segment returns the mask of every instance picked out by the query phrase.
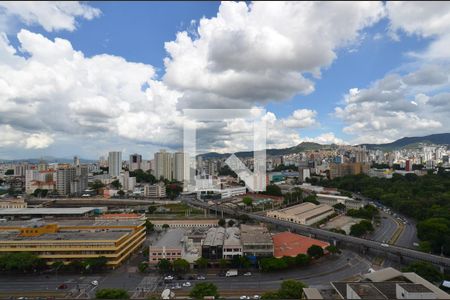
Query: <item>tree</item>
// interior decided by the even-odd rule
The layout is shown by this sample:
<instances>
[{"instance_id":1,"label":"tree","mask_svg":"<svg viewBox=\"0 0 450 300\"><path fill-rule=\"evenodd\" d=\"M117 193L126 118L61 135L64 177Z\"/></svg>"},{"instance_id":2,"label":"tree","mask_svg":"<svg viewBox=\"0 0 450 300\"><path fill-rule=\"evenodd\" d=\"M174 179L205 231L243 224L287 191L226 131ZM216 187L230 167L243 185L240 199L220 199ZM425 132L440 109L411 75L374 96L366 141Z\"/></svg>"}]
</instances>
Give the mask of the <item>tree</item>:
<instances>
[{"instance_id":1,"label":"tree","mask_svg":"<svg viewBox=\"0 0 450 300\"><path fill-rule=\"evenodd\" d=\"M220 220L219 218L218 224L220 227L224 227L226 223L226 221L225 220L221 218Z\"/></svg>"},{"instance_id":2,"label":"tree","mask_svg":"<svg viewBox=\"0 0 450 300\"><path fill-rule=\"evenodd\" d=\"M177 259L173 261L173 270L177 273L186 273L190 270L190 266L189 262L184 259Z\"/></svg>"},{"instance_id":3,"label":"tree","mask_svg":"<svg viewBox=\"0 0 450 300\"><path fill-rule=\"evenodd\" d=\"M219 260L219 265L221 269L222 269L226 268L229 264L229 261L227 259L223 259L223 258Z\"/></svg>"},{"instance_id":4,"label":"tree","mask_svg":"<svg viewBox=\"0 0 450 300\"><path fill-rule=\"evenodd\" d=\"M301 299L303 292L303 288L307 287L307 285L300 281L292 280L286 280L282 282L281 287L278 291L278 295L280 299Z\"/></svg>"},{"instance_id":5,"label":"tree","mask_svg":"<svg viewBox=\"0 0 450 300\"><path fill-rule=\"evenodd\" d=\"M111 185L116 189L120 189L122 186L120 182L118 181L120 180L115 180L111 182Z\"/></svg>"},{"instance_id":6,"label":"tree","mask_svg":"<svg viewBox=\"0 0 450 300\"><path fill-rule=\"evenodd\" d=\"M18 252L14 253L10 253L4 254L0 256L0 270L8 272L27 272L42 269L46 267L45 261L34 254L29 252Z\"/></svg>"},{"instance_id":7,"label":"tree","mask_svg":"<svg viewBox=\"0 0 450 300\"><path fill-rule=\"evenodd\" d=\"M219 299L219 295L218 291L217 286L212 283L206 282L201 282L203 283L198 283L194 286L189 294L189 296L195 299L203 299L203 298L208 296L212 296Z\"/></svg>"},{"instance_id":8,"label":"tree","mask_svg":"<svg viewBox=\"0 0 450 300\"><path fill-rule=\"evenodd\" d=\"M122 190L120 190L116 193L120 196L123 197L125 194L126 193Z\"/></svg>"},{"instance_id":9,"label":"tree","mask_svg":"<svg viewBox=\"0 0 450 300\"><path fill-rule=\"evenodd\" d=\"M147 218L145 222L146 232L147 234L152 232L154 231L154 227L155 227L153 223L148 219Z\"/></svg>"},{"instance_id":10,"label":"tree","mask_svg":"<svg viewBox=\"0 0 450 300\"><path fill-rule=\"evenodd\" d=\"M315 259L317 259L323 256L324 254L323 248L317 245L312 245L312 246L308 248L307 252L309 256Z\"/></svg>"},{"instance_id":11,"label":"tree","mask_svg":"<svg viewBox=\"0 0 450 300\"><path fill-rule=\"evenodd\" d=\"M86 259L83 263L85 267L85 269L92 273L93 272L98 272L103 270L106 268L107 262L108 261L106 257L102 256L100 257L90 258Z\"/></svg>"},{"instance_id":12,"label":"tree","mask_svg":"<svg viewBox=\"0 0 450 300\"><path fill-rule=\"evenodd\" d=\"M208 265L208 260L205 258L202 257L198 258L195 262L195 263L198 267L200 269L206 269Z\"/></svg>"},{"instance_id":13,"label":"tree","mask_svg":"<svg viewBox=\"0 0 450 300\"><path fill-rule=\"evenodd\" d=\"M317 195L313 194L311 194L304 198L303 202L310 202L314 204L319 205L320 203L317 199Z\"/></svg>"},{"instance_id":14,"label":"tree","mask_svg":"<svg viewBox=\"0 0 450 300\"><path fill-rule=\"evenodd\" d=\"M247 207L251 207L253 204L253 199L251 197L247 196L246 196L244 197L243 197L242 201Z\"/></svg>"},{"instance_id":15,"label":"tree","mask_svg":"<svg viewBox=\"0 0 450 300\"><path fill-rule=\"evenodd\" d=\"M48 193L48 189L38 189L40 188L36 189L33 193L33 196L38 197L46 197Z\"/></svg>"},{"instance_id":16,"label":"tree","mask_svg":"<svg viewBox=\"0 0 450 300\"><path fill-rule=\"evenodd\" d=\"M325 250L332 254L341 253L341 252L337 247L333 245L330 245L326 247Z\"/></svg>"},{"instance_id":17,"label":"tree","mask_svg":"<svg viewBox=\"0 0 450 300\"><path fill-rule=\"evenodd\" d=\"M280 299L280 295L279 297L278 292L266 292L262 294L261 299L265 300Z\"/></svg>"},{"instance_id":18,"label":"tree","mask_svg":"<svg viewBox=\"0 0 450 300\"><path fill-rule=\"evenodd\" d=\"M168 224L163 224L162 227L165 231L166 230L170 227Z\"/></svg>"},{"instance_id":19,"label":"tree","mask_svg":"<svg viewBox=\"0 0 450 300\"><path fill-rule=\"evenodd\" d=\"M149 206L148 209L148 214L152 214L156 211L157 207L155 206Z\"/></svg>"},{"instance_id":20,"label":"tree","mask_svg":"<svg viewBox=\"0 0 450 300\"><path fill-rule=\"evenodd\" d=\"M439 270L431 264L427 262L426 262L417 261L410 264L405 268L402 269L403 272L413 272L433 283L437 283L443 280L444 278L443 274L439 272Z\"/></svg>"},{"instance_id":21,"label":"tree","mask_svg":"<svg viewBox=\"0 0 450 300\"><path fill-rule=\"evenodd\" d=\"M170 272L172 269L172 265L170 261L166 259L161 259L158 263L157 265L159 272L163 274L166 273Z\"/></svg>"},{"instance_id":22,"label":"tree","mask_svg":"<svg viewBox=\"0 0 450 300\"><path fill-rule=\"evenodd\" d=\"M249 216L246 214L240 214L238 217L238 218L240 221L240 222L245 224L246 223L250 221L251 220Z\"/></svg>"},{"instance_id":23,"label":"tree","mask_svg":"<svg viewBox=\"0 0 450 300\"><path fill-rule=\"evenodd\" d=\"M354 236L359 237L367 233L367 232L371 232L374 230L373 226L371 222L367 220L362 220L362 221L358 223L351 226L350 229L350 235Z\"/></svg>"},{"instance_id":24,"label":"tree","mask_svg":"<svg viewBox=\"0 0 450 300\"><path fill-rule=\"evenodd\" d=\"M100 180L96 180L89 186L94 190L95 190L98 195L99 189L100 189L104 187L105 187L105 183L104 185Z\"/></svg>"},{"instance_id":25,"label":"tree","mask_svg":"<svg viewBox=\"0 0 450 300\"><path fill-rule=\"evenodd\" d=\"M343 211L347 208L346 207L345 205L341 203L338 203L332 206L337 210Z\"/></svg>"},{"instance_id":26,"label":"tree","mask_svg":"<svg viewBox=\"0 0 450 300\"><path fill-rule=\"evenodd\" d=\"M3 174L8 175L14 175L14 170L13 169L9 169Z\"/></svg>"},{"instance_id":27,"label":"tree","mask_svg":"<svg viewBox=\"0 0 450 300\"><path fill-rule=\"evenodd\" d=\"M298 266L305 266L309 264L311 260L311 257L309 255L303 254L298 254L295 258L295 264Z\"/></svg>"},{"instance_id":28,"label":"tree","mask_svg":"<svg viewBox=\"0 0 450 300\"><path fill-rule=\"evenodd\" d=\"M116 289L112 288L114 289L102 289L97 291L96 294L96 299L129 299L130 297L127 291L123 289Z\"/></svg>"},{"instance_id":29,"label":"tree","mask_svg":"<svg viewBox=\"0 0 450 300\"><path fill-rule=\"evenodd\" d=\"M235 223L234 220L230 219L228 222L228 227L233 227Z\"/></svg>"},{"instance_id":30,"label":"tree","mask_svg":"<svg viewBox=\"0 0 450 300\"><path fill-rule=\"evenodd\" d=\"M281 188L279 186L272 184L268 185L267 184L266 191L262 193L265 194L275 196L282 196Z\"/></svg>"},{"instance_id":31,"label":"tree","mask_svg":"<svg viewBox=\"0 0 450 300\"><path fill-rule=\"evenodd\" d=\"M250 267L251 266L251 262L249 258L245 256L240 256L239 259L239 265L240 267L245 269Z\"/></svg>"},{"instance_id":32,"label":"tree","mask_svg":"<svg viewBox=\"0 0 450 300\"><path fill-rule=\"evenodd\" d=\"M67 266L67 268L69 271L76 272L80 272L84 270L84 268L83 263L79 260L71 260Z\"/></svg>"},{"instance_id":33,"label":"tree","mask_svg":"<svg viewBox=\"0 0 450 300\"><path fill-rule=\"evenodd\" d=\"M148 268L148 264L145 262L141 262L140 264L139 262L138 268L141 273L144 273Z\"/></svg>"}]
</instances>

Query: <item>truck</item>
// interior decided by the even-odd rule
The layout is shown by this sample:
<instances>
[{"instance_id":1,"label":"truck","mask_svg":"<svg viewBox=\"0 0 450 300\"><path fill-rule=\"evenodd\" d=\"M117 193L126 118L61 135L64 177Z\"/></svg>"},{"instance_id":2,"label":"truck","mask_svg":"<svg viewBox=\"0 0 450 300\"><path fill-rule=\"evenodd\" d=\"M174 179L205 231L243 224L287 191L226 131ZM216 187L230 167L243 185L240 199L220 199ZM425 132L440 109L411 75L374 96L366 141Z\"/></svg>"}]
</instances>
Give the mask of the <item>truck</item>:
<instances>
[{"instance_id":1,"label":"truck","mask_svg":"<svg viewBox=\"0 0 450 300\"><path fill-rule=\"evenodd\" d=\"M238 271L235 269L231 269L227 271L225 275L227 277L239 276L238 275Z\"/></svg>"}]
</instances>

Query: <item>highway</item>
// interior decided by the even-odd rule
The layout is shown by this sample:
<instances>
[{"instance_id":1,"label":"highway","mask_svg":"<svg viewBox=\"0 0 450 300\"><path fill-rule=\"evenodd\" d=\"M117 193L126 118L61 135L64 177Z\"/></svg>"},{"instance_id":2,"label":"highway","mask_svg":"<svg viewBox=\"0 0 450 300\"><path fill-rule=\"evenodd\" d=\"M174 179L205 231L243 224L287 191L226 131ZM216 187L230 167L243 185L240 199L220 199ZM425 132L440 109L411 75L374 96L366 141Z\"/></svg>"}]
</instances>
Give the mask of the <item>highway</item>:
<instances>
[{"instance_id":1,"label":"highway","mask_svg":"<svg viewBox=\"0 0 450 300\"><path fill-rule=\"evenodd\" d=\"M371 249L399 256L407 257L412 259L430 262L443 267L450 268L450 258L421 252L415 250L393 245L386 247L381 246L381 243L377 241L359 238L340 234L333 232L311 227L305 225L297 224L251 213L246 213L249 217L255 220L281 226L309 235L324 238L331 241L333 240L358 247L362 246ZM231 215L239 214L239 212L231 209L222 207L215 205L210 206L209 204L185 197L184 200L191 205L207 209L219 211Z\"/></svg>"},{"instance_id":2,"label":"highway","mask_svg":"<svg viewBox=\"0 0 450 300\"><path fill-rule=\"evenodd\" d=\"M389 241L397 229L398 228L398 224L394 218L390 215L384 212L380 211L380 224L375 231L370 237L373 240L381 242Z\"/></svg>"}]
</instances>

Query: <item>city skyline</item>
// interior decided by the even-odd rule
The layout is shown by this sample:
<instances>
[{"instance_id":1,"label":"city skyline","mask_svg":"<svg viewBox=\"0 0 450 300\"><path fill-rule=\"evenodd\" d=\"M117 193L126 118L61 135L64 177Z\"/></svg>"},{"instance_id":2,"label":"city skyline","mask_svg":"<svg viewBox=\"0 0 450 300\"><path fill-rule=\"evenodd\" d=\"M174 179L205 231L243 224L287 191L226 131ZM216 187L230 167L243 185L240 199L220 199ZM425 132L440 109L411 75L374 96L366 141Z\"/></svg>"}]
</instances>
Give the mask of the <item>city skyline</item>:
<instances>
[{"instance_id":1,"label":"city skyline","mask_svg":"<svg viewBox=\"0 0 450 300\"><path fill-rule=\"evenodd\" d=\"M164 147L173 151L182 150L183 108L252 108L265 111L268 128L268 148L281 148L293 146L303 141L355 144L389 142L405 136L418 136L448 131L449 68L447 18L450 8L448 3L379 2L338 4L332 3L291 3L281 4L218 2L196 3L77 3L24 3L2 2L0 6L2 89L0 100L2 107L0 128L4 136L0 144L0 157L4 159L47 156L70 157L76 154L92 160L114 149L127 153L153 154ZM237 119L204 129L204 143L211 146L211 151L232 152L242 150L246 145L233 134L238 130L246 132L248 123ZM283 26L276 20L281 16L287 21ZM318 26L308 26L308 22L313 22ZM332 24L342 24L339 30Z\"/></svg>"}]
</instances>

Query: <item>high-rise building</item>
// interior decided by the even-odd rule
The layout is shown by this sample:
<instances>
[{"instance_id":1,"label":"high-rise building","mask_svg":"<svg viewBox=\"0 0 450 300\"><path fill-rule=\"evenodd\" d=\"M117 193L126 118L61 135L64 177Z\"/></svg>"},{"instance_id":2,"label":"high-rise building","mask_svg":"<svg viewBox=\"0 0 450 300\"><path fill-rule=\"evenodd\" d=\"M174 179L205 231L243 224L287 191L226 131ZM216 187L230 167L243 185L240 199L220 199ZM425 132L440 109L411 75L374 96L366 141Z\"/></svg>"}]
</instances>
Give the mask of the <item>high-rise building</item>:
<instances>
[{"instance_id":1,"label":"high-rise building","mask_svg":"<svg viewBox=\"0 0 450 300\"><path fill-rule=\"evenodd\" d=\"M331 165L330 163L330 179L333 179L337 177L340 177L348 175L355 175L363 173L363 174L367 174L369 170L369 164L363 163L348 163L336 164L332 163Z\"/></svg>"},{"instance_id":2,"label":"high-rise building","mask_svg":"<svg viewBox=\"0 0 450 300\"><path fill-rule=\"evenodd\" d=\"M78 156L74 156L74 164L75 168L76 166L80 166L80 160Z\"/></svg>"},{"instance_id":3,"label":"high-rise building","mask_svg":"<svg viewBox=\"0 0 450 300\"><path fill-rule=\"evenodd\" d=\"M158 180L161 176L162 177L166 179L171 180L173 179L173 154L169 153L164 150L160 150L160 152L155 153L154 159L155 163L155 176Z\"/></svg>"},{"instance_id":4,"label":"high-rise building","mask_svg":"<svg viewBox=\"0 0 450 300\"><path fill-rule=\"evenodd\" d=\"M188 179L188 173L189 169L187 167L188 159L189 159L185 153L181 152L176 152L174 156L174 179L180 182L184 182L183 181Z\"/></svg>"},{"instance_id":5,"label":"high-rise building","mask_svg":"<svg viewBox=\"0 0 450 300\"><path fill-rule=\"evenodd\" d=\"M112 177L118 177L120 174L122 167L122 153L119 151L111 151L113 152L109 152L108 159L109 175Z\"/></svg>"},{"instance_id":6,"label":"high-rise building","mask_svg":"<svg viewBox=\"0 0 450 300\"><path fill-rule=\"evenodd\" d=\"M142 169L141 165L142 163L142 155L138 154L135 153L135 154L130 155L129 162L129 169L130 171L134 171L138 169Z\"/></svg>"},{"instance_id":7,"label":"high-rise building","mask_svg":"<svg viewBox=\"0 0 450 300\"><path fill-rule=\"evenodd\" d=\"M57 187L57 191L59 195L69 195L71 190L71 182L75 179L76 173L76 169L73 167L62 167L57 169L57 178L56 183Z\"/></svg>"}]
</instances>

